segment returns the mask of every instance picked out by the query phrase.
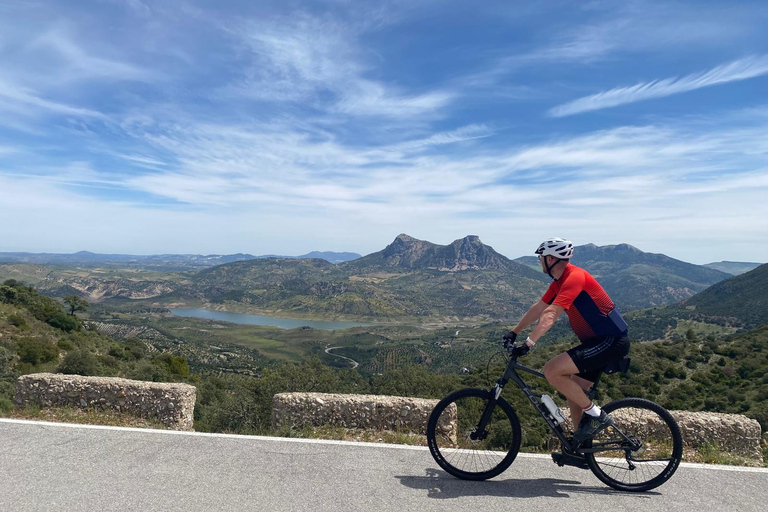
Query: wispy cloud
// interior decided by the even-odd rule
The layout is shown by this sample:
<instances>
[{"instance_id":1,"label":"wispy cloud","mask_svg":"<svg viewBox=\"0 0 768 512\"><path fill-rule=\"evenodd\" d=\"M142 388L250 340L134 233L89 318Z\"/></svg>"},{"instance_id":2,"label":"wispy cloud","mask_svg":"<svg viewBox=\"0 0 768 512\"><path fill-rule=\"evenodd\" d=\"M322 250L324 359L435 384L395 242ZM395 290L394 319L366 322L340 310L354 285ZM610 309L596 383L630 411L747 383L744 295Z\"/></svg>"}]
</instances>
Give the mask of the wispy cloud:
<instances>
[{"instance_id":1,"label":"wispy cloud","mask_svg":"<svg viewBox=\"0 0 768 512\"><path fill-rule=\"evenodd\" d=\"M117 60L94 55L77 44L71 35L60 27L56 27L49 30L39 36L29 44L28 48L34 50L44 50L55 53L59 58L56 77L59 81L64 80L81 80L95 78L112 81L122 81L126 80L139 81L147 81L153 79L153 75L140 67Z\"/></svg>"},{"instance_id":2,"label":"wispy cloud","mask_svg":"<svg viewBox=\"0 0 768 512\"><path fill-rule=\"evenodd\" d=\"M608 91L581 98L553 108L549 110L549 115L553 117L562 117L655 98L659 98L720 84L748 79L768 74L768 55L740 59L714 68L705 72L692 74L679 78L670 78L637 84L629 87L614 88Z\"/></svg>"},{"instance_id":3,"label":"wispy cloud","mask_svg":"<svg viewBox=\"0 0 768 512\"><path fill-rule=\"evenodd\" d=\"M361 26L353 23L315 18L308 15L299 15L285 20L249 23L234 32L250 50L254 63L247 69L247 77L234 87L228 86L228 90L266 101L308 101L317 108L355 116L414 117L436 112L447 105L456 95L449 90L433 90L421 93L407 93L393 84L365 77L369 70L357 41L361 34Z\"/></svg>"},{"instance_id":4,"label":"wispy cloud","mask_svg":"<svg viewBox=\"0 0 768 512\"><path fill-rule=\"evenodd\" d=\"M72 106L62 103L48 100L41 97L33 90L6 82L0 80L0 111L4 110L19 114L29 115L33 115L41 110L50 113L93 118L106 118L103 114L91 109Z\"/></svg>"}]
</instances>

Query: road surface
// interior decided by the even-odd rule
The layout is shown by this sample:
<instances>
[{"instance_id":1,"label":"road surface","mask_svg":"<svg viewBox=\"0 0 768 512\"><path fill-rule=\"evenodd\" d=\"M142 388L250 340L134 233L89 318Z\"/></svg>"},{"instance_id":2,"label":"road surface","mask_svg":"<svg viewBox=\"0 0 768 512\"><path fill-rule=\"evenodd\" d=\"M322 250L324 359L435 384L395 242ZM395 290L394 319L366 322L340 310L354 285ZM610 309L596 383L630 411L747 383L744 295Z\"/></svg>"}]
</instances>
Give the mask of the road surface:
<instances>
[{"instance_id":1,"label":"road surface","mask_svg":"<svg viewBox=\"0 0 768 512\"><path fill-rule=\"evenodd\" d=\"M768 511L768 469L683 464L671 481L656 490L640 494L621 493L606 487L588 471L554 465L546 456L521 454L509 470L489 482L470 482L454 479L438 468L425 448L375 444L302 440L73 425L0 419L0 511L9 511L291 511L479 511L637 511Z\"/></svg>"}]
</instances>

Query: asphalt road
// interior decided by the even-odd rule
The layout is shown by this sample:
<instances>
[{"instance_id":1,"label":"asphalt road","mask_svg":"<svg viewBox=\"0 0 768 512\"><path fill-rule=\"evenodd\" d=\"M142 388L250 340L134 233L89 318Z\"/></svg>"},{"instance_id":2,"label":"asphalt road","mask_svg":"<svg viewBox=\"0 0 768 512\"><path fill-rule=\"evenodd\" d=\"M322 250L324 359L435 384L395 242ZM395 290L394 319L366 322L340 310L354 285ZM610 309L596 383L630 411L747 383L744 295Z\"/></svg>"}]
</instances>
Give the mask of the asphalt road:
<instances>
[{"instance_id":1,"label":"asphalt road","mask_svg":"<svg viewBox=\"0 0 768 512\"><path fill-rule=\"evenodd\" d=\"M522 454L506 472L489 482L470 482L457 480L436 467L427 449L389 445L301 440L81 426L0 419L0 511L257 511L466 511L628 511L768 511L768 470L684 464L664 486L643 494L623 493L607 488L588 471L554 465L547 457Z\"/></svg>"}]
</instances>

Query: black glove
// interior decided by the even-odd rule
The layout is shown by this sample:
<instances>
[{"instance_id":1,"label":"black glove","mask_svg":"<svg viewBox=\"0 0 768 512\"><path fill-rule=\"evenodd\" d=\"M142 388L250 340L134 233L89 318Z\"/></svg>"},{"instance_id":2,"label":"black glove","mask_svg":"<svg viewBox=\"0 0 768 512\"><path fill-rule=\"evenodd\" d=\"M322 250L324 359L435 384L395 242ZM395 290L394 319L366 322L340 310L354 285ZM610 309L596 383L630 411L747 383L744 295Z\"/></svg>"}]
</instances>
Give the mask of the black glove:
<instances>
[{"instance_id":1,"label":"black glove","mask_svg":"<svg viewBox=\"0 0 768 512\"><path fill-rule=\"evenodd\" d=\"M511 330L503 336L504 347L507 348L511 347L514 343L517 337L517 333L515 333L515 332Z\"/></svg>"},{"instance_id":2,"label":"black glove","mask_svg":"<svg viewBox=\"0 0 768 512\"><path fill-rule=\"evenodd\" d=\"M529 352L530 348L527 343L521 343L523 344L513 346L510 352L512 356L516 357L520 357L525 355Z\"/></svg>"}]
</instances>

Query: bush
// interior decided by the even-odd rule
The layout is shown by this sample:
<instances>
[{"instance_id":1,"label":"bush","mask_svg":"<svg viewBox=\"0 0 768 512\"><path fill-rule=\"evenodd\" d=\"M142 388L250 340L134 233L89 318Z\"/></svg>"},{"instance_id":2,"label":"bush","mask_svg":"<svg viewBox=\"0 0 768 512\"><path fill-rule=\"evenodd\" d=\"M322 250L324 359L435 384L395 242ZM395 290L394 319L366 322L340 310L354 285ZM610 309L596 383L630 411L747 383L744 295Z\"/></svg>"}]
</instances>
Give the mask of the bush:
<instances>
[{"instance_id":1,"label":"bush","mask_svg":"<svg viewBox=\"0 0 768 512\"><path fill-rule=\"evenodd\" d=\"M9 399L5 397L0 397L0 413L6 413L10 412L13 408L13 402Z\"/></svg>"},{"instance_id":2,"label":"bush","mask_svg":"<svg viewBox=\"0 0 768 512\"><path fill-rule=\"evenodd\" d=\"M67 332L71 332L80 329L80 321L74 316L68 315L62 310L58 310L51 313L49 317L45 321L53 327L58 328Z\"/></svg>"},{"instance_id":3,"label":"bush","mask_svg":"<svg viewBox=\"0 0 768 512\"><path fill-rule=\"evenodd\" d=\"M56 346L44 340L29 338L23 338L17 342L17 353L22 363L26 363L35 366L41 363L53 361L58 358L59 352Z\"/></svg>"},{"instance_id":4,"label":"bush","mask_svg":"<svg viewBox=\"0 0 768 512\"><path fill-rule=\"evenodd\" d=\"M65 339L61 339L57 344L57 345L61 350L68 351L74 350L75 348L71 341Z\"/></svg>"},{"instance_id":5,"label":"bush","mask_svg":"<svg viewBox=\"0 0 768 512\"><path fill-rule=\"evenodd\" d=\"M76 350L70 352L66 355L62 364L59 369L60 373L87 376L99 376L102 372L97 357L93 354L87 351L80 350Z\"/></svg>"},{"instance_id":6,"label":"bush","mask_svg":"<svg viewBox=\"0 0 768 512\"><path fill-rule=\"evenodd\" d=\"M16 313L12 313L8 318L9 324L13 325L23 331L29 330L29 327L25 319L20 315Z\"/></svg>"},{"instance_id":7,"label":"bush","mask_svg":"<svg viewBox=\"0 0 768 512\"><path fill-rule=\"evenodd\" d=\"M172 381L172 378L166 367L162 365L154 364L146 360L142 360L132 365L126 373L127 378L137 380L155 382L167 382Z\"/></svg>"},{"instance_id":8,"label":"bush","mask_svg":"<svg viewBox=\"0 0 768 512\"><path fill-rule=\"evenodd\" d=\"M173 375L183 377L189 376L190 372L187 362L183 357L175 356L165 353L154 358L153 363L163 366Z\"/></svg>"}]
</instances>

